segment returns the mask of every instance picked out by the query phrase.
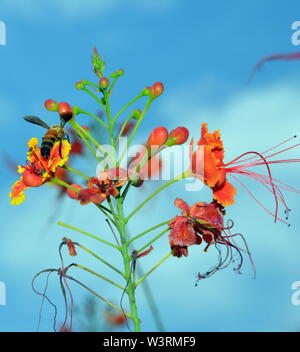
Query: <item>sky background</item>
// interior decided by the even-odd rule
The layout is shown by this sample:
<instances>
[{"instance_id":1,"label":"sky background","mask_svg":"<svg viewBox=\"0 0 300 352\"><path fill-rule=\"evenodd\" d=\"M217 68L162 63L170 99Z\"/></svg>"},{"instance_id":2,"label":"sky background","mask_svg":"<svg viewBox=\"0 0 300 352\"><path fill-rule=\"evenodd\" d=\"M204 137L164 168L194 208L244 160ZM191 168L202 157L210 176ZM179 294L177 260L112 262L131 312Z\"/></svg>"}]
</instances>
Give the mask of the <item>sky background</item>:
<instances>
[{"instance_id":1,"label":"sky background","mask_svg":"<svg viewBox=\"0 0 300 352\"><path fill-rule=\"evenodd\" d=\"M255 63L264 55L300 50L291 44L292 22L300 19L300 6L297 0L230 1L130 0L126 2L119 0L51 0L44 2L33 0L2 0L0 4L0 20L6 24L7 46L0 46L0 120L2 128L0 147L1 183L0 280L7 285L7 306L0 306L0 331L36 331L41 300L31 289L32 276L43 268L59 267L58 246L62 237L67 236L89 247L116 265L121 264L117 254L94 241L55 225L59 220L111 240L111 233L93 205L83 207L67 198L58 206L56 188L46 187L27 191L27 202L17 207L9 205L8 192L18 176L7 167L7 157L18 163L24 163L28 139L33 136L41 138L45 131L23 121L22 116L29 114L39 115L50 124L56 115L44 110L43 103L48 98L69 102L92 112L97 111L97 105L82 92L75 90L74 83L81 79L94 79L90 69L91 50L95 45L107 63L107 73L123 67L126 73L118 82L112 100L114 113L145 86L157 81L164 82L165 92L152 106L136 139L137 143L145 140L154 126L163 125L170 129L180 125L188 127L193 138L198 139L202 122L209 122L209 129L221 129L227 161L249 150L262 151L300 132L300 62L274 62L267 65L247 84L247 78ZM148 279L167 331L296 331L300 329L300 306L291 305L292 283L299 280L300 220L299 195L286 193L286 198L291 209L291 228L274 220L240 187L235 204L228 209L226 218L235 220L234 232L244 234L250 248L258 275L253 281L252 269L247 256L241 275L236 275L231 266L194 286L196 272L204 272L216 262L216 253L213 248L205 254L199 246L192 247L187 258L170 258ZM173 203L175 197L183 197L190 205L197 201L210 201L211 193L205 188L198 192L184 192L184 184L175 185L148 204L128 226L132 235L179 214ZM82 279L103 296L118 304L122 294L103 282L74 270L74 275ZM299 189L299 165L285 164L273 167L275 177ZM155 251L140 261L145 271L169 251L167 236L155 244ZM157 330L141 289L137 296L143 331ZM59 308L58 322L62 322L64 316L58 275L50 276L49 295ZM130 193L127 213L158 185L158 181ZM81 253L75 260L108 276L110 271L96 261ZM246 185L270 208L274 207L272 196L251 181ZM45 303L41 330L51 331L54 311ZM76 307L82 307L88 294L72 284ZM78 165L82 171L92 174L97 166L90 157ZM297 158L297 150L285 153L286 158ZM41 290L45 284L45 276L37 284ZM87 117L79 117L79 123L88 124Z\"/></svg>"}]
</instances>

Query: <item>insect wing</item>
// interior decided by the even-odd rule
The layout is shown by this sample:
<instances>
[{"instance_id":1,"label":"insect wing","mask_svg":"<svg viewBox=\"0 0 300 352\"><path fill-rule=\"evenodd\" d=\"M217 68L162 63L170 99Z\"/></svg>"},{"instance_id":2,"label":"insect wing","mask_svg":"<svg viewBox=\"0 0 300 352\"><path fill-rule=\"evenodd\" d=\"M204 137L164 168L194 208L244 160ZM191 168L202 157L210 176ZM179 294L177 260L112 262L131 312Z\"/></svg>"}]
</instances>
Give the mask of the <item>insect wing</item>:
<instances>
[{"instance_id":1,"label":"insect wing","mask_svg":"<svg viewBox=\"0 0 300 352\"><path fill-rule=\"evenodd\" d=\"M39 117L30 115L31 116L24 116L24 120L25 120L31 123L38 125L47 129L51 129L50 128L44 121L42 121Z\"/></svg>"}]
</instances>

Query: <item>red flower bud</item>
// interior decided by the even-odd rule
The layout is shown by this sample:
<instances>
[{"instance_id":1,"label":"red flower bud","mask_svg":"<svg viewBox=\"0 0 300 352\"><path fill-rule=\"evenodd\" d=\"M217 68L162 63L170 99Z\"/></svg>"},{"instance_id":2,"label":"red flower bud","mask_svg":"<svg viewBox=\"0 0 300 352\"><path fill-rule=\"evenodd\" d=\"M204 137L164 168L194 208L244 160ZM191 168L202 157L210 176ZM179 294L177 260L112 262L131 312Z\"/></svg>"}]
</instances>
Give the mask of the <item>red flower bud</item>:
<instances>
[{"instance_id":1,"label":"red flower bud","mask_svg":"<svg viewBox=\"0 0 300 352\"><path fill-rule=\"evenodd\" d=\"M58 111L60 115L66 115L73 114L73 111L71 106L66 102L60 102L58 106Z\"/></svg>"},{"instance_id":2,"label":"red flower bud","mask_svg":"<svg viewBox=\"0 0 300 352\"><path fill-rule=\"evenodd\" d=\"M172 130L166 143L166 145L170 146L175 145L180 145L186 142L189 136L189 132L187 128L183 127L177 127L176 129Z\"/></svg>"},{"instance_id":3,"label":"red flower bud","mask_svg":"<svg viewBox=\"0 0 300 352\"><path fill-rule=\"evenodd\" d=\"M152 89L152 94L154 98L155 96L155 98L159 96L163 93L164 89L164 87L162 83L161 82L157 82L153 84Z\"/></svg>"},{"instance_id":4,"label":"red flower bud","mask_svg":"<svg viewBox=\"0 0 300 352\"><path fill-rule=\"evenodd\" d=\"M148 146L159 146L164 145L168 138L168 132L166 128L161 126L156 128L151 132L151 133L148 139Z\"/></svg>"},{"instance_id":5,"label":"red flower bud","mask_svg":"<svg viewBox=\"0 0 300 352\"><path fill-rule=\"evenodd\" d=\"M68 188L67 188L66 192L69 197L73 199L78 199L78 193ZM80 185L76 184L71 184L70 186L79 191L83 188Z\"/></svg>"},{"instance_id":6,"label":"red flower bud","mask_svg":"<svg viewBox=\"0 0 300 352\"><path fill-rule=\"evenodd\" d=\"M33 171L26 168L23 174L23 181L26 186L33 187L38 187L42 185L43 184L43 180L41 175L39 175Z\"/></svg>"},{"instance_id":7,"label":"red flower bud","mask_svg":"<svg viewBox=\"0 0 300 352\"><path fill-rule=\"evenodd\" d=\"M89 131L89 128L87 126L83 125L81 126L84 130Z\"/></svg>"},{"instance_id":8,"label":"red flower bud","mask_svg":"<svg viewBox=\"0 0 300 352\"><path fill-rule=\"evenodd\" d=\"M50 111L58 111L58 104L55 100L51 99L49 99L44 102L44 104L45 108Z\"/></svg>"},{"instance_id":9,"label":"red flower bud","mask_svg":"<svg viewBox=\"0 0 300 352\"><path fill-rule=\"evenodd\" d=\"M99 85L102 89L106 89L109 85L109 80L107 78L103 77L99 80Z\"/></svg>"}]
</instances>

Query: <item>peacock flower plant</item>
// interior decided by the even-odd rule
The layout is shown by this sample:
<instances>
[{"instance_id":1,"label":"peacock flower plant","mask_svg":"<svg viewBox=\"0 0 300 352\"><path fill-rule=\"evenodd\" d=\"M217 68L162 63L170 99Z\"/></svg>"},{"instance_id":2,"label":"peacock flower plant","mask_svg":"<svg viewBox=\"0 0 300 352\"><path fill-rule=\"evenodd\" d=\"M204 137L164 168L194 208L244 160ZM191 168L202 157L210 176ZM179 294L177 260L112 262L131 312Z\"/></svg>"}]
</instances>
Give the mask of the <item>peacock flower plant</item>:
<instances>
[{"instance_id":1,"label":"peacock flower plant","mask_svg":"<svg viewBox=\"0 0 300 352\"><path fill-rule=\"evenodd\" d=\"M212 247L219 251L218 262L209 270L196 274L197 282L229 266L238 253L240 259L234 270L239 273L243 262L242 254L247 253L254 268L250 252L243 235L232 233L233 221L227 219L229 206L235 203L235 196L239 187L243 188L266 210L277 220L287 222L278 216L280 203L288 210L283 191L299 193L299 191L274 178L271 172L271 164L296 163L299 159L273 159L282 153L298 146L300 143L275 151L275 149L292 140L290 139L262 152L251 151L243 153L229 162L224 161L225 151L220 131L209 132L207 123L202 124L200 137L195 148L193 139L189 141L189 130L183 126L177 126L170 132L166 127L156 124L148 134L147 143L140 143L139 153L130 159L128 153L150 107L164 93L164 85L159 81L143 88L136 96L117 112L113 112L110 100L118 81L124 74L124 70L120 69L110 74L105 74L106 64L95 48L92 57L92 70L96 77L96 82L82 80L75 83L75 88L87 94L96 101L103 114L95 114L84 110L77 105L72 107L66 102L58 103L52 99L46 99L45 107L49 112L58 113L71 127L73 143L63 136L61 130L55 125L51 127L42 143L49 152L49 157L44 157L36 137L29 141L26 165L17 169L23 175L13 186L10 195L12 205L20 205L25 199L24 191L30 187L39 187L48 182L60 186L73 201L87 207L97 206L100 215L108 222L112 236L110 241L61 221L57 223L67 231L73 231L92 238L104 245L114 249L123 258L123 268L116 267L113 258L106 258L92 249L87 247L80 241L74 241L68 232L58 246L61 264L58 268L41 270L33 279L33 288L39 295L34 284L36 278L43 274L57 272L66 304L65 318L61 330L72 330L73 296L68 282L73 282L84 288L117 312L110 313L109 320L117 324L132 322L134 331L141 331L141 326L136 291L147 277L152 274L169 258L176 257L190 259L189 247L194 246L199 256L206 252ZM127 230L128 225L148 202L175 183L190 178L199 179L212 190L212 201L206 202L201 199L200 194L197 202L190 206L183 199L175 198L175 205L182 213L157 224L152 224L141 233L130 236ZM161 152L174 146L187 147L188 166L180 175L172 177L130 209L127 196L133 187L142 187L154 175L156 180L164 164L160 162ZM118 306L74 276L79 269L109 283L116 289L120 290L121 301ZM275 203L275 212L271 211L260 202L237 176L246 176L259 183L274 196ZM164 240L165 244L170 247L160 260L144 273L135 270L144 256L151 256L152 252L160 249L154 245L159 239ZM115 281L78 262L83 252L92 256L115 273L121 280ZM91 175L87 175L73 166L71 157L68 161L69 153L90 160L82 151L83 144L91 154L96 172ZM88 128L78 122L80 118L93 119L101 133L101 140L106 137L110 144L104 144L94 133L93 129ZM266 174L259 174L251 169L264 164L267 170ZM67 253L72 260L71 264L65 265L63 248L68 248ZM61 171L65 171L81 180L75 183ZM128 309L123 309L123 296L128 298ZM147 238L141 246L137 249L136 241ZM152 161L156 161L156 167L146 168ZM155 315L157 312L156 302L151 302ZM235 242L239 237L242 241L242 247ZM158 233L149 238L150 234L159 229ZM133 104L139 104L138 108L133 108Z\"/></svg>"}]
</instances>

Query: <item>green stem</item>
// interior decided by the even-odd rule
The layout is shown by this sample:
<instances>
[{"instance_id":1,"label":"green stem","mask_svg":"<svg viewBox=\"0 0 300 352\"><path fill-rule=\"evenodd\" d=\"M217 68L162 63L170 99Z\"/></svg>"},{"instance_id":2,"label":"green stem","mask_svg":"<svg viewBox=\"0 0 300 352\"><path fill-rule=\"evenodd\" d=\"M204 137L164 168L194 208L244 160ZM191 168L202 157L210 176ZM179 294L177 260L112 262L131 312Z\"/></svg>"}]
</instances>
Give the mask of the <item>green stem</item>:
<instances>
[{"instance_id":1,"label":"green stem","mask_svg":"<svg viewBox=\"0 0 300 352\"><path fill-rule=\"evenodd\" d=\"M53 177L50 182L51 183L53 183L69 189L77 193L79 192L79 190L73 187L67 183L60 179L56 177Z\"/></svg>"},{"instance_id":2,"label":"green stem","mask_svg":"<svg viewBox=\"0 0 300 352\"><path fill-rule=\"evenodd\" d=\"M80 113L87 115L93 118L105 128L107 129L108 127L100 118L95 115L92 115L94 114L88 112L81 109L80 108Z\"/></svg>"},{"instance_id":3,"label":"green stem","mask_svg":"<svg viewBox=\"0 0 300 352\"><path fill-rule=\"evenodd\" d=\"M134 128L128 140L127 144L124 149L120 158L118 162L118 166L121 163L123 158L127 151L127 150L131 143L142 121L153 100L152 98L149 98L141 114L139 119Z\"/></svg>"},{"instance_id":4,"label":"green stem","mask_svg":"<svg viewBox=\"0 0 300 352\"><path fill-rule=\"evenodd\" d=\"M96 204L94 203L95 205L107 218L117 227L115 222L109 214L107 214L107 211L111 212L110 210L100 204Z\"/></svg>"},{"instance_id":5,"label":"green stem","mask_svg":"<svg viewBox=\"0 0 300 352\"><path fill-rule=\"evenodd\" d=\"M166 260L172 255L173 251L170 252L165 256L151 269L142 277L135 283L135 287L136 287L143 281L157 268Z\"/></svg>"},{"instance_id":6,"label":"green stem","mask_svg":"<svg viewBox=\"0 0 300 352\"><path fill-rule=\"evenodd\" d=\"M109 279L86 267L79 264L76 264L76 268L77 267L90 273L95 276L96 276L109 283L117 287L123 291L126 289L122 286Z\"/></svg>"},{"instance_id":7,"label":"green stem","mask_svg":"<svg viewBox=\"0 0 300 352\"><path fill-rule=\"evenodd\" d=\"M115 149L114 130L114 122L112 118L110 109L109 96L107 91L104 91L105 106L105 110L107 117L108 123L108 127L110 142L113 149L113 156L112 161L113 159L113 164L115 165Z\"/></svg>"},{"instance_id":8,"label":"green stem","mask_svg":"<svg viewBox=\"0 0 300 352\"><path fill-rule=\"evenodd\" d=\"M105 240L101 238L91 234L87 232L72 226L64 223L60 221L59 221L56 223L60 226L64 226L63 227L71 229L87 236L93 238L98 241L106 244L116 249L120 250L120 248L116 245Z\"/></svg>"},{"instance_id":9,"label":"green stem","mask_svg":"<svg viewBox=\"0 0 300 352\"><path fill-rule=\"evenodd\" d=\"M120 76L116 76L116 78L115 76L109 87L108 93L109 95L112 91L114 87L114 86L118 80ZM110 76L109 78L111 78Z\"/></svg>"},{"instance_id":10,"label":"green stem","mask_svg":"<svg viewBox=\"0 0 300 352\"><path fill-rule=\"evenodd\" d=\"M175 183L180 180L185 179L183 178L187 177L187 173L185 171L184 173L169 181L165 184L160 187L153 193L148 197L125 219L126 222L136 213L148 202L154 197L162 191L171 185Z\"/></svg>"},{"instance_id":11,"label":"green stem","mask_svg":"<svg viewBox=\"0 0 300 352\"><path fill-rule=\"evenodd\" d=\"M130 244L135 240L152 231L164 225L168 224L171 220L170 218L170 220L163 222L147 230L146 230L138 235L132 238L128 241L128 244Z\"/></svg>"},{"instance_id":12,"label":"green stem","mask_svg":"<svg viewBox=\"0 0 300 352\"><path fill-rule=\"evenodd\" d=\"M93 99L95 99L102 108L105 109L105 107L102 101L93 93L85 87L85 88L82 89L89 94Z\"/></svg>"},{"instance_id":13,"label":"green stem","mask_svg":"<svg viewBox=\"0 0 300 352\"><path fill-rule=\"evenodd\" d=\"M123 124L121 128L117 138L116 141L116 145L118 145L121 137L122 137L123 131L124 133L125 128L130 120L131 120L132 116L130 115L129 115Z\"/></svg>"},{"instance_id":14,"label":"green stem","mask_svg":"<svg viewBox=\"0 0 300 352\"><path fill-rule=\"evenodd\" d=\"M136 301L135 294L135 289L134 280L131 274L131 257L128 253L128 242L127 244L125 225L123 214L123 207L122 202L119 198L117 201L118 207L118 214L119 232L122 246L121 250L123 258L125 273L127 281L127 288L126 293L127 293L131 310L131 318L133 322L134 326L134 331L138 332L141 331L140 324L140 320L138 316Z\"/></svg>"},{"instance_id":15,"label":"green stem","mask_svg":"<svg viewBox=\"0 0 300 352\"><path fill-rule=\"evenodd\" d=\"M78 280L68 275L65 275L65 278L69 279L75 282L80 285L87 290L93 294L98 298L107 304L121 313L125 314L128 318L130 318L132 317L131 314L121 309L109 301L104 298L93 290L84 284L82 283Z\"/></svg>"},{"instance_id":16,"label":"green stem","mask_svg":"<svg viewBox=\"0 0 300 352\"><path fill-rule=\"evenodd\" d=\"M138 254L139 253L146 249L147 248L153 243L160 238L167 232L171 229L168 228L166 229L165 230L161 232L146 244L138 250Z\"/></svg>"},{"instance_id":17,"label":"green stem","mask_svg":"<svg viewBox=\"0 0 300 352\"><path fill-rule=\"evenodd\" d=\"M85 180L89 180L90 177L75 169L67 165L64 165L63 168L65 168L65 169L74 173L81 177L87 179Z\"/></svg>"},{"instance_id":18,"label":"green stem","mask_svg":"<svg viewBox=\"0 0 300 352\"><path fill-rule=\"evenodd\" d=\"M118 118L124 111L128 109L129 105L130 107L131 105L142 97L143 97L143 94L140 94L134 98L123 107L116 115L113 119L114 123Z\"/></svg>"},{"instance_id":19,"label":"green stem","mask_svg":"<svg viewBox=\"0 0 300 352\"><path fill-rule=\"evenodd\" d=\"M80 247L80 248L93 256L101 262L125 278L125 274L111 264L105 260L89 249L84 246L80 244L77 245Z\"/></svg>"},{"instance_id":20,"label":"green stem","mask_svg":"<svg viewBox=\"0 0 300 352\"><path fill-rule=\"evenodd\" d=\"M96 153L94 149L90 143L88 141L86 137L84 132L78 126L77 122L71 120L69 123L71 124L75 131L80 137L84 142L96 159L101 162L101 159L97 157Z\"/></svg>"}]
</instances>

